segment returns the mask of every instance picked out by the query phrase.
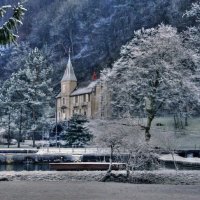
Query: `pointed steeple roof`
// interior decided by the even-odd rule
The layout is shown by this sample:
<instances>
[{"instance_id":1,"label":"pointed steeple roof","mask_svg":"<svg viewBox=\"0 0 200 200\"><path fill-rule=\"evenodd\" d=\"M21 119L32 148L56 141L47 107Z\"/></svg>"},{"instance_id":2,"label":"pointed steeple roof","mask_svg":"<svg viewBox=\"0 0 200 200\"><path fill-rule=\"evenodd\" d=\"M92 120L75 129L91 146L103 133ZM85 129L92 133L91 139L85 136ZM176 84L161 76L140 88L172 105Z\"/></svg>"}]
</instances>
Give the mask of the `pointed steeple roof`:
<instances>
[{"instance_id":1,"label":"pointed steeple roof","mask_svg":"<svg viewBox=\"0 0 200 200\"><path fill-rule=\"evenodd\" d=\"M75 75L71 60L70 51L69 49L69 57L67 67L65 71L64 75L61 81L77 81L77 79Z\"/></svg>"}]
</instances>

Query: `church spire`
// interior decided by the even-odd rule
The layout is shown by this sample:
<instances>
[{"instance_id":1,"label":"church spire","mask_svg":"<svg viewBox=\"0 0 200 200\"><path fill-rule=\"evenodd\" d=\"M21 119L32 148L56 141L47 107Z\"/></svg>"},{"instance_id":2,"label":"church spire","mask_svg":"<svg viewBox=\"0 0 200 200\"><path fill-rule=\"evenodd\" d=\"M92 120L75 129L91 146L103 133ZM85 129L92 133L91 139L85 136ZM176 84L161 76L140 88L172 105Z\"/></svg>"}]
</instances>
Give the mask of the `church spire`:
<instances>
[{"instance_id":1,"label":"church spire","mask_svg":"<svg viewBox=\"0 0 200 200\"><path fill-rule=\"evenodd\" d=\"M77 81L74 71L71 60L70 52L71 54L70 48L69 50L69 57L67 67L65 71L64 75L62 79L62 81Z\"/></svg>"}]
</instances>

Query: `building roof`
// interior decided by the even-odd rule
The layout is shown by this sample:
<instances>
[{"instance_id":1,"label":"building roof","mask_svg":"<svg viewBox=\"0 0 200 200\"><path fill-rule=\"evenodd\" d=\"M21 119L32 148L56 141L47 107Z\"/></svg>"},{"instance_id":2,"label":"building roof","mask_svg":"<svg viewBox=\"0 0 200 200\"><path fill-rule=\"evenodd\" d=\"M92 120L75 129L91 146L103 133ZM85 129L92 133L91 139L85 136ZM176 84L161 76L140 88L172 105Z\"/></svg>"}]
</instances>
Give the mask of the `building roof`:
<instances>
[{"instance_id":1,"label":"building roof","mask_svg":"<svg viewBox=\"0 0 200 200\"><path fill-rule=\"evenodd\" d=\"M74 92L72 92L70 96L75 96L79 95L88 94L92 93L93 89L95 88L99 81L97 80L95 81L93 81L86 87L76 89Z\"/></svg>"},{"instance_id":2,"label":"building roof","mask_svg":"<svg viewBox=\"0 0 200 200\"><path fill-rule=\"evenodd\" d=\"M77 81L77 79L75 75L73 67L71 61L70 53L69 52L69 57L67 67L65 71L64 75L61 81Z\"/></svg>"},{"instance_id":3,"label":"building roof","mask_svg":"<svg viewBox=\"0 0 200 200\"><path fill-rule=\"evenodd\" d=\"M61 91L56 97L56 98L60 98L61 96Z\"/></svg>"}]
</instances>

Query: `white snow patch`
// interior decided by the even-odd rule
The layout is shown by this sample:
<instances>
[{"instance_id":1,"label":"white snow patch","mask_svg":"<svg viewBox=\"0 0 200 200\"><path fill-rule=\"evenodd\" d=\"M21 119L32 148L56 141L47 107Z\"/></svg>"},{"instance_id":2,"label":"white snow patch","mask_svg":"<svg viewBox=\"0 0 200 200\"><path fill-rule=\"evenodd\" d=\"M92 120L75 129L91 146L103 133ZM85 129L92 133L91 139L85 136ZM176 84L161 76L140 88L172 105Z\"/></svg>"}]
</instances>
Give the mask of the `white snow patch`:
<instances>
[{"instance_id":1,"label":"white snow patch","mask_svg":"<svg viewBox=\"0 0 200 200\"><path fill-rule=\"evenodd\" d=\"M174 158L176 162L191 163L195 163L200 164L200 158L195 158L197 157L193 158L185 158L178 155L174 155ZM173 161L172 155L168 154L166 155L159 156L161 157L159 159L163 161Z\"/></svg>"}]
</instances>

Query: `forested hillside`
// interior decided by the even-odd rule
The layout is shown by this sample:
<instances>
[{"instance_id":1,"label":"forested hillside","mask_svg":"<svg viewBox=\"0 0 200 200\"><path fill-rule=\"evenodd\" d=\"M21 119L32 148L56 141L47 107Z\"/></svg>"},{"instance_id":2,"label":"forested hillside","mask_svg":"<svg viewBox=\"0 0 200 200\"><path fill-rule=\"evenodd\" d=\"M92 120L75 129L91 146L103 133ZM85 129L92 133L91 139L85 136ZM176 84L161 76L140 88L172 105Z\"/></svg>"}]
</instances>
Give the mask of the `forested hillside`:
<instances>
[{"instance_id":1,"label":"forested hillside","mask_svg":"<svg viewBox=\"0 0 200 200\"><path fill-rule=\"evenodd\" d=\"M147 28L155 26L161 22L175 26L180 30L191 24L193 22L183 17L183 13L188 9L194 0L98 0L30 0L25 3L25 6L28 10L25 17L24 24L19 31L20 40L19 45L24 41L30 43L30 47L47 48L51 58L55 70L54 83L58 84L62 75L66 64L68 48L72 49L73 62L78 79L82 81L90 79L91 75L94 70L98 72L102 68L110 65L119 56L120 47L132 38L134 31L143 27ZM13 55L13 47L1 53L0 68L0 78L5 80L12 72L20 66L14 65L14 61L10 61L11 55ZM1 0L0 5L11 4L17 4L18 0ZM15 55L13 59L17 57L15 51ZM28 44L22 44L26 46Z\"/></svg>"}]
</instances>

